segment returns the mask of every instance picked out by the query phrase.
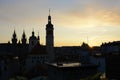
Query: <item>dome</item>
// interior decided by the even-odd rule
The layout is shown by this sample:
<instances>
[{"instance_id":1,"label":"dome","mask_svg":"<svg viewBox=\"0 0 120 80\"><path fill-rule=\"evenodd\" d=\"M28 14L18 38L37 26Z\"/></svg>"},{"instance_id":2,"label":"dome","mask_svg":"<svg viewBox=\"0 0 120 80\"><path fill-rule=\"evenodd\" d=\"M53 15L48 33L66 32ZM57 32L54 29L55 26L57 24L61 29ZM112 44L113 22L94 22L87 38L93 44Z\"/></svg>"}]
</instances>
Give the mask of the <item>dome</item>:
<instances>
[{"instance_id":1,"label":"dome","mask_svg":"<svg viewBox=\"0 0 120 80\"><path fill-rule=\"evenodd\" d=\"M37 37L36 36L32 36L28 39L31 40L37 40Z\"/></svg>"},{"instance_id":2,"label":"dome","mask_svg":"<svg viewBox=\"0 0 120 80\"><path fill-rule=\"evenodd\" d=\"M37 38L34 34L34 30L32 33L32 36L28 39L31 40L37 40Z\"/></svg>"}]
</instances>

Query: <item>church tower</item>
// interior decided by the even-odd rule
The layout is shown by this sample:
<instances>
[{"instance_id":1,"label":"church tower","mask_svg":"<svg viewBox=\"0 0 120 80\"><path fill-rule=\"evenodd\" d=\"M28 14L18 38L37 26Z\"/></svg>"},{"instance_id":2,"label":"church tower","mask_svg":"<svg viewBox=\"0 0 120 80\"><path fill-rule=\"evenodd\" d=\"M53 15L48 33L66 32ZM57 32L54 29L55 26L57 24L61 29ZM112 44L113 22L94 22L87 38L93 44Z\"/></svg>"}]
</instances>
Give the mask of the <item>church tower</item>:
<instances>
[{"instance_id":1,"label":"church tower","mask_svg":"<svg viewBox=\"0 0 120 80\"><path fill-rule=\"evenodd\" d=\"M39 31L38 33L38 38L37 36L38 42L40 45L40 40Z\"/></svg>"},{"instance_id":2,"label":"church tower","mask_svg":"<svg viewBox=\"0 0 120 80\"><path fill-rule=\"evenodd\" d=\"M12 44L15 45L17 44L17 38L15 30L14 31L12 38Z\"/></svg>"},{"instance_id":3,"label":"church tower","mask_svg":"<svg viewBox=\"0 0 120 80\"><path fill-rule=\"evenodd\" d=\"M23 45L25 45L27 40L26 38L25 31L23 31L22 38L21 40Z\"/></svg>"},{"instance_id":4,"label":"church tower","mask_svg":"<svg viewBox=\"0 0 120 80\"><path fill-rule=\"evenodd\" d=\"M38 39L35 35L34 31L32 31L32 35L29 39L29 53L31 51L38 42Z\"/></svg>"},{"instance_id":5,"label":"church tower","mask_svg":"<svg viewBox=\"0 0 120 80\"><path fill-rule=\"evenodd\" d=\"M54 60L54 31L53 24L51 22L50 10L49 10L48 23L46 26L46 49L49 56L48 55L49 59L49 62L53 62Z\"/></svg>"}]
</instances>

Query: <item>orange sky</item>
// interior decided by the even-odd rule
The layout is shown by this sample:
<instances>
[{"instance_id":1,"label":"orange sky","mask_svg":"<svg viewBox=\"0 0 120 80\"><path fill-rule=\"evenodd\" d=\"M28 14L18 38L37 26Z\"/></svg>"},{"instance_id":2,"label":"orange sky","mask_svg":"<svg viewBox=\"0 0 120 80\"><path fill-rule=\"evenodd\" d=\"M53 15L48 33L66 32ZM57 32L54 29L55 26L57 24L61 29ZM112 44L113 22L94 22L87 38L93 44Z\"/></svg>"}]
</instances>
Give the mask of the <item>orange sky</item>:
<instances>
[{"instance_id":1,"label":"orange sky","mask_svg":"<svg viewBox=\"0 0 120 80\"><path fill-rule=\"evenodd\" d=\"M0 37L1 35L0 41L1 43L5 43L9 41L11 41L12 34L15 28L17 35L18 39L21 39L23 29L25 30L27 37L28 40L31 35L31 33L33 29L34 28L36 35L40 34L40 40L41 44L45 44L45 26L47 23L48 10L51 8L52 24L53 22L55 30L54 32L55 40L55 46L78 46L82 44L82 42L85 42L92 46L100 45L103 42L115 41L120 40L120 0L0 0Z\"/></svg>"}]
</instances>

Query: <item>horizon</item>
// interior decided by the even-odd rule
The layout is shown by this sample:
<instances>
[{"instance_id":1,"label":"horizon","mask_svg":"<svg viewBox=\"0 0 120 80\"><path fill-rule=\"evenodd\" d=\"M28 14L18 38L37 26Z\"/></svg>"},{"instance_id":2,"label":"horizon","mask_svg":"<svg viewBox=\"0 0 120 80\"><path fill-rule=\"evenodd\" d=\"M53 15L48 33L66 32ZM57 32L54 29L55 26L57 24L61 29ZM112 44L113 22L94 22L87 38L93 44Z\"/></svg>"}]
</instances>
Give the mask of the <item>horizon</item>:
<instances>
[{"instance_id":1,"label":"horizon","mask_svg":"<svg viewBox=\"0 0 120 80\"><path fill-rule=\"evenodd\" d=\"M49 7L51 10L52 23L54 26L54 42L55 46L79 46L84 42L91 46L100 46L102 43L107 42L119 41L120 39L120 13L120 2L119 0L113 1L115 0L105 0L107 1L101 0L73 0L65 0L67 1L61 0L62 1L56 0L35 0L37 1L29 0L19 0L21 1L15 0L1 0L0 3L0 37L1 35L0 43L6 43L11 40L14 29L15 29L17 35L18 41L22 39L21 38L24 29L27 37L27 43L30 36L34 28L35 34L37 36L39 31L40 39L40 43L44 45L45 45L45 41L46 33L45 29L47 22L47 18L49 14Z\"/></svg>"}]
</instances>

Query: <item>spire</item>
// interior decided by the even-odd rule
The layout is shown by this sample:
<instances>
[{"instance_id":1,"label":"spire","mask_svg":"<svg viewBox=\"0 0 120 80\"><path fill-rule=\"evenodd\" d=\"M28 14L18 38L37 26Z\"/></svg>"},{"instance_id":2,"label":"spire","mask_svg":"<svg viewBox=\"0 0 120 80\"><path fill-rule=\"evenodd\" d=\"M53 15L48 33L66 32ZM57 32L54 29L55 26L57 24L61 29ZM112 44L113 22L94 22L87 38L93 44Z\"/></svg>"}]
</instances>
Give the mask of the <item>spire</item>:
<instances>
[{"instance_id":1,"label":"spire","mask_svg":"<svg viewBox=\"0 0 120 80\"><path fill-rule=\"evenodd\" d=\"M25 30L23 28L23 34L25 34Z\"/></svg>"},{"instance_id":2,"label":"spire","mask_svg":"<svg viewBox=\"0 0 120 80\"><path fill-rule=\"evenodd\" d=\"M39 30L38 33L38 40L40 40L39 34Z\"/></svg>"},{"instance_id":3,"label":"spire","mask_svg":"<svg viewBox=\"0 0 120 80\"><path fill-rule=\"evenodd\" d=\"M33 28L32 35L33 37L34 35L34 30Z\"/></svg>"},{"instance_id":4,"label":"spire","mask_svg":"<svg viewBox=\"0 0 120 80\"><path fill-rule=\"evenodd\" d=\"M15 33L15 28L14 30L14 35Z\"/></svg>"},{"instance_id":5,"label":"spire","mask_svg":"<svg viewBox=\"0 0 120 80\"><path fill-rule=\"evenodd\" d=\"M38 39L37 37L38 40L39 45L40 43L39 31L38 32Z\"/></svg>"},{"instance_id":6,"label":"spire","mask_svg":"<svg viewBox=\"0 0 120 80\"><path fill-rule=\"evenodd\" d=\"M27 38L26 40L25 30L23 30L22 39L21 38L22 44L26 44Z\"/></svg>"},{"instance_id":7,"label":"spire","mask_svg":"<svg viewBox=\"0 0 120 80\"><path fill-rule=\"evenodd\" d=\"M23 34L22 36L24 39L26 35L25 34L25 30L23 30Z\"/></svg>"},{"instance_id":8,"label":"spire","mask_svg":"<svg viewBox=\"0 0 120 80\"><path fill-rule=\"evenodd\" d=\"M46 26L46 52L48 53L49 57L48 58L49 62L53 62L55 58L54 53L54 28L52 23L51 22L50 8L49 10L48 23Z\"/></svg>"},{"instance_id":9,"label":"spire","mask_svg":"<svg viewBox=\"0 0 120 80\"><path fill-rule=\"evenodd\" d=\"M16 38L16 33L14 29L13 38Z\"/></svg>"},{"instance_id":10,"label":"spire","mask_svg":"<svg viewBox=\"0 0 120 80\"><path fill-rule=\"evenodd\" d=\"M50 14L50 10L49 8L49 13L48 20L48 24L51 24L51 18Z\"/></svg>"},{"instance_id":11,"label":"spire","mask_svg":"<svg viewBox=\"0 0 120 80\"><path fill-rule=\"evenodd\" d=\"M17 44L17 39L15 29L12 37L12 42L13 44Z\"/></svg>"}]
</instances>

